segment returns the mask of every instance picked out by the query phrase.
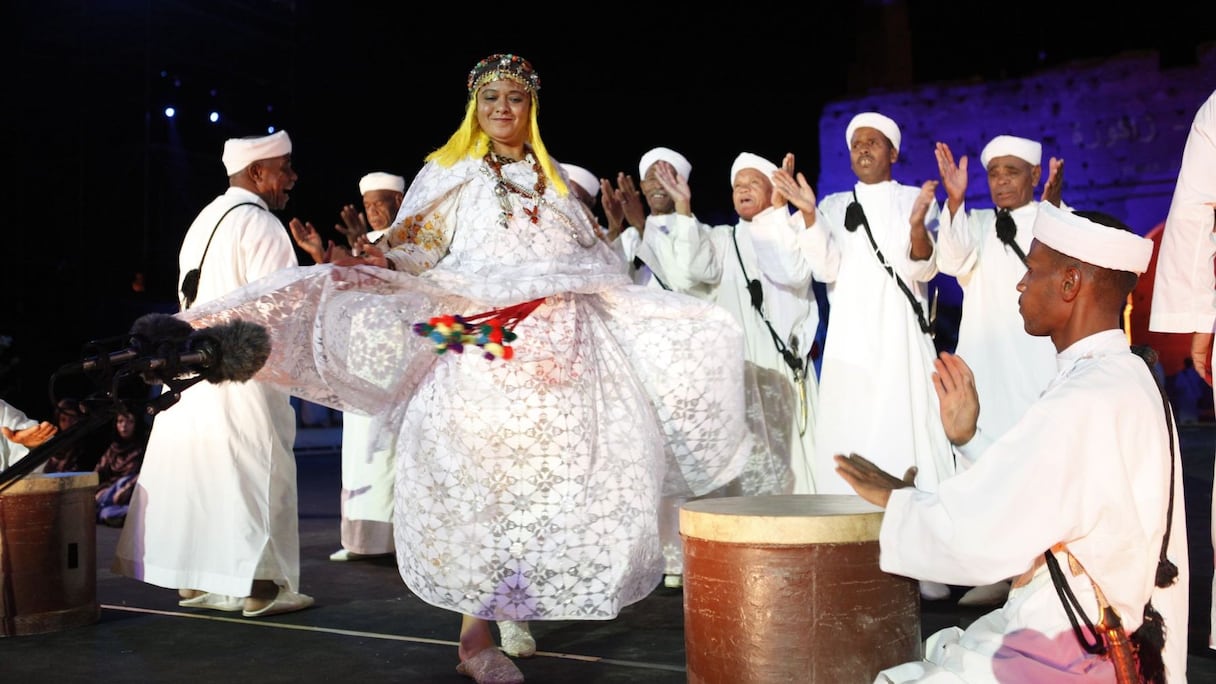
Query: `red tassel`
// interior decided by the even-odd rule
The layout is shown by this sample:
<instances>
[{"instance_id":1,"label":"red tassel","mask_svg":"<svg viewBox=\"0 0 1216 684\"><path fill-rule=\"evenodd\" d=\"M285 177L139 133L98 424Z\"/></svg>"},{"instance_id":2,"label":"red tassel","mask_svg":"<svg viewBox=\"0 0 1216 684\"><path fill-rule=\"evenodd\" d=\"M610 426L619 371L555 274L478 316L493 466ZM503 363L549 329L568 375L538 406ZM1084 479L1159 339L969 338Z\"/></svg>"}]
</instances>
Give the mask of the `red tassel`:
<instances>
[{"instance_id":1,"label":"red tassel","mask_svg":"<svg viewBox=\"0 0 1216 684\"><path fill-rule=\"evenodd\" d=\"M487 321L492 324L499 323L503 329L512 330L517 324L529 315L544 302L546 298L538 298L527 302L464 317L467 322L474 323L491 319L498 319Z\"/></svg>"}]
</instances>

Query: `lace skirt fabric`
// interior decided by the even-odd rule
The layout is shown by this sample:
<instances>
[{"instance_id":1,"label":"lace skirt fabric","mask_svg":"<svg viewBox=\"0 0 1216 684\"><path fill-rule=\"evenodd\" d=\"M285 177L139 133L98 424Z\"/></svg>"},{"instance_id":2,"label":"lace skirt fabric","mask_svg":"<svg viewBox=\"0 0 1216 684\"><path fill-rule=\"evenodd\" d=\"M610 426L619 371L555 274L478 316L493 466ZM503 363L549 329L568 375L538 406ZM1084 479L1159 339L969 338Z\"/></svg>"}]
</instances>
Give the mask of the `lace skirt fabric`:
<instances>
[{"instance_id":1,"label":"lace skirt fabric","mask_svg":"<svg viewBox=\"0 0 1216 684\"><path fill-rule=\"evenodd\" d=\"M413 334L412 324L443 313L475 314L494 307L439 290L425 278L368 267L345 268L322 266L277 273L234 295L187 312L195 326L213 326L238 318L265 325L271 334L273 353L257 377L306 399L344 410L377 415L381 444L396 438L397 462L394 526L401 575L412 591L436 606L489 619L607 619L652 591L664 573L657 523L661 495L704 495L740 474L752 449L745 424L741 333L725 311L690 297L629 285L586 294L555 293L517 326L512 360L487 360L476 347L437 355L430 342Z\"/></svg>"}]
</instances>

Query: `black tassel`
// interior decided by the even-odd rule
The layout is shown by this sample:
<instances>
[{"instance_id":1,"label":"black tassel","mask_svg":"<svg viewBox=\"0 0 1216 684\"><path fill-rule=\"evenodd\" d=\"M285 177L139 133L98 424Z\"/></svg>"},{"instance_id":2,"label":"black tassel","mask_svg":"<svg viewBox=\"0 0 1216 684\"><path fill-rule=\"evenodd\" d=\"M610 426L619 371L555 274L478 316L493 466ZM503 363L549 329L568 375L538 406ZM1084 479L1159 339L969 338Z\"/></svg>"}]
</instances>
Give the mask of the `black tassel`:
<instances>
[{"instance_id":1,"label":"black tassel","mask_svg":"<svg viewBox=\"0 0 1216 684\"><path fill-rule=\"evenodd\" d=\"M1164 588L1173 585L1177 579L1178 575L1178 570L1176 565L1165 557L1159 559L1156 575L1156 586Z\"/></svg>"},{"instance_id":2,"label":"black tassel","mask_svg":"<svg viewBox=\"0 0 1216 684\"><path fill-rule=\"evenodd\" d=\"M759 279L751 279L747 285L751 305L755 310L763 315L763 289Z\"/></svg>"},{"instance_id":3,"label":"black tassel","mask_svg":"<svg viewBox=\"0 0 1216 684\"><path fill-rule=\"evenodd\" d=\"M1145 684L1166 684L1165 669L1162 653L1165 644L1166 632L1162 616L1155 610L1150 602L1145 606L1142 625L1129 637L1137 659L1141 680Z\"/></svg>"},{"instance_id":4,"label":"black tassel","mask_svg":"<svg viewBox=\"0 0 1216 684\"><path fill-rule=\"evenodd\" d=\"M855 200L847 206L844 221L844 226L849 232L853 232L865 222L865 216L863 208L858 201Z\"/></svg>"},{"instance_id":5,"label":"black tassel","mask_svg":"<svg viewBox=\"0 0 1216 684\"><path fill-rule=\"evenodd\" d=\"M995 227L998 238L1001 242L1007 245L1016 245L1017 226L1008 209L998 209L996 212Z\"/></svg>"}]
</instances>

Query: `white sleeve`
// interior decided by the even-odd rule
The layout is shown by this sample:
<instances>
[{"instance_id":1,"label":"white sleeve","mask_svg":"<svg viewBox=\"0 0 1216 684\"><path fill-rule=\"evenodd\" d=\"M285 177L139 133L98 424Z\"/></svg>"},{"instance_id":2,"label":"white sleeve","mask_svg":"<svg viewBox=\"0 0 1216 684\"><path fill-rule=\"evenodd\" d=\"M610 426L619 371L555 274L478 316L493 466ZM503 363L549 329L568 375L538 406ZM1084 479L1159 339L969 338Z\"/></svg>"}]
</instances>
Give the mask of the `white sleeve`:
<instances>
[{"instance_id":1,"label":"white sleeve","mask_svg":"<svg viewBox=\"0 0 1216 684\"><path fill-rule=\"evenodd\" d=\"M839 230L843 217L843 205L834 194L826 198L817 208L815 224L797 232L795 239L795 243L801 257L806 260L815 279L825 283L835 282L840 268L841 253L835 237ZM842 208L838 217L834 209L837 207Z\"/></svg>"},{"instance_id":2,"label":"white sleeve","mask_svg":"<svg viewBox=\"0 0 1216 684\"><path fill-rule=\"evenodd\" d=\"M1213 258L1216 253L1214 238L1214 210L1210 203L1216 202L1216 92L1199 109L1187 138L1175 190L1163 232L1158 256L1149 323L1150 330L1162 332L1211 332L1216 321L1216 276L1213 269Z\"/></svg>"},{"instance_id":3,"label":"white sleeve","mask_svg":"<svg viewBox=\"0 0 1216 684\"><path fill-rule=\"evenodd\" d=\"M712 236L713 229L700 223L695 217L675 215L667 226L666 235L654 232L658 226L649 226L643 235L643 240L658 263L660 272L666 277L666 281L672 289L685 293L698 285L713 285L720 281L722 272L721 259Z\"/></svg>"},{"instance_id":4,"label":"white sleeve","mask_svg":"<svg viewBox=\"0 0 1216 684\"><path fill-rule=\"evenodd\" d=\"M758 264L762 272L773 282L799 291L809 286L813 276L810 262L798 247L798 233L806 230L800 213L790 214L783 208L769 207L753 217L750 228L752 241Z\"/></svg>"},{"instance_id":5,"label":"white sleeve","mask_svg":"<svg viewBox=\"0 0 1216 684\"><path fill-rule=\"evenodd\" d=\"M952 214L947 207L943 209L941 225L939 230L935 253L938 269L943 273L957 277L964 276L973 270L978 260L980 240L980 222L975 214L968 215L965 202L960 205L958 212Z\"/></svg>"},{"instance_id":6,"label":"white sleeve","mask_svg":"<svg viewBox=\"0 0 1216 684\"><path fill-rule=\"evenodd\" d=\"M899 269L909 281L927 282L933 279L938 273L936 258L936 237L940 213L938 203L934 200L926 215L925 222L930 241L933 245L933 253L925 260L912 260L911 255L911 240L909 235L907 251L902 255L904 261L903 268ZM910 217L905 223L909 232L911 228Z\"/></svg>"},{"instance_id":7,"label":"white sleeve","mask_svg":"<svg viewBox=\"0 0 1216 684\"><path fill-rule=\"evenodd\" d=\"M444 194L420 212L403 216L399 214L397 221L389 228L385 238L390 248L384 253L394 269L416 275L432 268L447 253L452 237L452 228L448 220L453 216L460 193L460 186Z\"/></svg>"},{"instance_id":8,"label":"white sleeve","mask_svg":"<svg viewBox=\"0 0 1216 684\"><path fill-rule=\"evenodd\" d=\"M20 410L0 399L0 425L17 431L37 426L40 422L29 418ZM29 453L29 449L22 445L4 438L0 436L0 470L7 468L23 458Z\"/></svg>"}]
</instances>

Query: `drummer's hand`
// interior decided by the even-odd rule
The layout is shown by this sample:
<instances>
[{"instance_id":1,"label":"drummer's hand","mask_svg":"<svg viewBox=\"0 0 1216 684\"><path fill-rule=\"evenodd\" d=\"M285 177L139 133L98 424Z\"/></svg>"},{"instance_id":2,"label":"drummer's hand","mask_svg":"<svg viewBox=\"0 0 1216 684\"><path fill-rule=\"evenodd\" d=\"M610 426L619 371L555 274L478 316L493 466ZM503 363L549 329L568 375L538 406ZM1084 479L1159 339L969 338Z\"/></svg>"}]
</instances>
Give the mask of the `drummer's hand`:
<instances>
[{"instance_id":1,"label":"drummer's hand","mask_svg":"<svg viewBox=\"0 0 1216 684\"><path fill-rule=\"evenodd\" d=\"M20 430L14 430L8 427L0 427L0 432L8 440L26 447L33 448L39 446L47 441L57 433L57 427L45 420L36 425Z\"/></svg>"},{"instance_id":2,"label":"drummer's hand","mask_svg":"<svg viewBox=\"0 0 1216 684\"><path fill-rule=\"evenodd\" d=\"M911 486L915 479L916 466L909 468L902 480L884 471L860 455L854 454L847 456L836 454L834 458L836 465L836 472L865 500L877 506L885 508L892 490Z\"/></svg>"}]
</instances>

